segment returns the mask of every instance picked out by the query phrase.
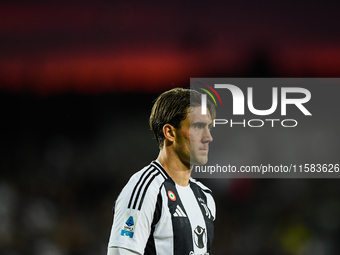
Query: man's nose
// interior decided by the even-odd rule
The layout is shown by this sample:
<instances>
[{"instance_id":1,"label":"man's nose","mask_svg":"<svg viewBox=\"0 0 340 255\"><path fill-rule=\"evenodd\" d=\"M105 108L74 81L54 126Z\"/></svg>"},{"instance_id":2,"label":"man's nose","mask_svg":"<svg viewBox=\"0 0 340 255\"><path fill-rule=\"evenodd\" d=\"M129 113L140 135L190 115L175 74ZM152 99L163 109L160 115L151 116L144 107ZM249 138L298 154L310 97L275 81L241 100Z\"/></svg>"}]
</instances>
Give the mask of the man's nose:
<instances>
[{"instance_id":1,"label":"man's nose","mask_svg":"<svg viewBox=\"0 0 340 255\"><path fill-rule=\"evenodd\" d=\"M211 134L211 130L208 128L206 128L204 135L204 142L212 142L213 140L213 138Z\"/></svg>"}]
</instances>

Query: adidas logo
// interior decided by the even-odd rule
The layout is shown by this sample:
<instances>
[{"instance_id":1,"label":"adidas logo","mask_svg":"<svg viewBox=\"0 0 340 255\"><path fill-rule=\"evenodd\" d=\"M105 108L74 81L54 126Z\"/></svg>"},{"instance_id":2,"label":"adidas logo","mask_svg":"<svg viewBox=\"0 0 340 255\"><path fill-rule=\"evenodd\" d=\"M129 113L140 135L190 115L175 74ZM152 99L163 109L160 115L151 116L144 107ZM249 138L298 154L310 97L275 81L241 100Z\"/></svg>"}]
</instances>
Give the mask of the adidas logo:
<instances>
[{"instance_id":1,"label":"adidas logo","mask_svg":"<svg viewBox=\"0 0 340 255\"><path fill-rule=\"evenodd\" d=\"M176 212L172 215L174 215L174 217L187 217L183 210L182 209L178 204L175 211Z\"/></svg>"}]
</instances>

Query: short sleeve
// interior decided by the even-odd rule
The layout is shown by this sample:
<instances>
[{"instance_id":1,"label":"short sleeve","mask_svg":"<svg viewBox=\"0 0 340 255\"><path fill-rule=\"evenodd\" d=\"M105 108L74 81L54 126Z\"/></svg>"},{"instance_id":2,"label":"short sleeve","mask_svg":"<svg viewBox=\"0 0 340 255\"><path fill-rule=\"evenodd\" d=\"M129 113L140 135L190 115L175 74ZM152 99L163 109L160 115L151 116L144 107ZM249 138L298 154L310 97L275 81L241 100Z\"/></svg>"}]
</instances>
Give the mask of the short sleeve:
<instances>
[{"instance_id":1,"label":"short sleeve","mask_svg":"<svg viewBox=\"0 0 340 255\"><path fill-rule=\"evenodd\" d=\"M159 191L159 187L149 179L147 179L143 182L140 181L140 175L134 175L122 190L115 204L114 213L114 218L109 241L108 247L118 247L128 249L143 254L151 231L151 226L153 219L157 197Z\"/></svg>"}]
</instances>

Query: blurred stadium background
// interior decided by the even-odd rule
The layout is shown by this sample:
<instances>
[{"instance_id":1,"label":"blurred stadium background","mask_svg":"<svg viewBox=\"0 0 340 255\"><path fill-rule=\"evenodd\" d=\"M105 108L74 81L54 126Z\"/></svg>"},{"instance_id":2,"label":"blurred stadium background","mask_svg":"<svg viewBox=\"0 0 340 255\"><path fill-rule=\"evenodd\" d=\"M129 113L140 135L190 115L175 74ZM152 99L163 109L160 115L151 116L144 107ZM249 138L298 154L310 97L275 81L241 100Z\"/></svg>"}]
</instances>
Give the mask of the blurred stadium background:
<instances>
[{"instance_id":1,"label":"blurred stadium background","mask_svg":"<svg viewBox=\"0 0 340 255\"><path fill-rule=\"evenodd\" d=\"M0 255L89 255L105 254L112 221L112 208L117 195L130 176L157 156L158 149L148 125L148 119L153 101L159 93L174 87L189 87L189 77L339 77L340 56L339 11L340 4L332 1L264 1L259 4L252 1L170 1L158 1L140 2L131 0L123 1L15 1L0 2L0 104L1 108L0 163ZM213 254L244 255L328 255L339 254L340 224L340 195L339 180L329 179L208 179L202 181L214 191L217 207L217 218ZM256 145L257 153L264 157L266 149L265 143ZM249 136L240 136L240 144L247 146ZM339 141L333 142L333 153L339 153ZM250 149L242 157L252 157Z\"/></svg>"}]
</instances>

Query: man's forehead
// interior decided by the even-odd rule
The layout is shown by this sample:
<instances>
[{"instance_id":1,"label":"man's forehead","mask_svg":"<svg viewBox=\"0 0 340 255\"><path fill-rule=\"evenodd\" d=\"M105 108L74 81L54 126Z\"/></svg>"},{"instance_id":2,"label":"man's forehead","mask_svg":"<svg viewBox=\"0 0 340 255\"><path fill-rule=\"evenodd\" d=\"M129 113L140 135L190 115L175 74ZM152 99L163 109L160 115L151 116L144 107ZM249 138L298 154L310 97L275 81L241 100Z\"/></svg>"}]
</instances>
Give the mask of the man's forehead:
<instances>
[{"instance_id":1,"label":"man's forehead","mask_svg":"<svg viewBox=\"0 0 340 255\"><path fill-rule=\"evenodd\" d=\"M211 115L209 111L207 111L207 114L203 115L201 113L201 106L197 107L190 107L190 112L189 110L188 117L190 118L190 122L192 123L199 122L211 123L212 121Z\"/></svg>"}]
</instances>

